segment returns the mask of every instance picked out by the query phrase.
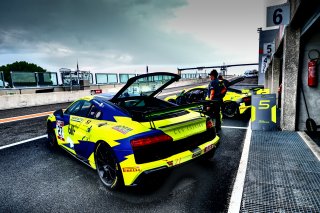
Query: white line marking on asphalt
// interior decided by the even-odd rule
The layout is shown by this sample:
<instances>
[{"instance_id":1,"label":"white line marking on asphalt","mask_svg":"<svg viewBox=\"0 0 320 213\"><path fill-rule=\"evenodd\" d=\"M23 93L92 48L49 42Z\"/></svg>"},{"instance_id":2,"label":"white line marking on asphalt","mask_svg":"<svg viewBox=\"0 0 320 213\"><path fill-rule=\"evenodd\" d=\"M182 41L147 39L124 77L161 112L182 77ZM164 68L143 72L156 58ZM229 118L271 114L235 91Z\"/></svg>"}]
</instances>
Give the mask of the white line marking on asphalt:
<instances>
[{"instance_id":1,"label":"white line marking on asphalt","mask_svg":"<svg viewBox=\"0 0 320 213\"><path fill-rule=\"evenodd\" d=\"M1 145L0 150L8 148L14 146L29 142L39 139L47 137L47 133L46 135L44 135L33 138L25 140L11 144L2 146Z\"/></svg>"},{"instance_id":2,"label":"white line marking on asphalt","mask_svg":"<svg viewBox=\"0 0 320 213\"><path fill-rule=\"evenodd\" d=\"M318 161L320 161L320 149L316 143L304 132L298 132L298 133L303 140L311 150L316 157L317 157Z\"/></svg>"},{"instance_id":3,"label":"white line marking on asphalt","mask_svg":"<svg viewBox=\"0 0 320 213\"><path fill-rule=\"evenodd\" d=\"M240 162L235 182L233 188L229 205L228 212L229 213L240 212L241 203L244 185L246 172L248 159L249 151L251 140L252 131L251 128L251 121L249 121L249 125L247 129L244 145Z\"/></svg>"},{"instance_id":4,"label":"white line marking on asphalt","mask_svg":"<svg viewBox=\"0 0 320 213\"><path fill-rule=\"evenodd\" d=\"M248 129L248 127L244 127L230 126L222 126L220 127L225 128L238 129Z\"/></svg>"}]
</instances>

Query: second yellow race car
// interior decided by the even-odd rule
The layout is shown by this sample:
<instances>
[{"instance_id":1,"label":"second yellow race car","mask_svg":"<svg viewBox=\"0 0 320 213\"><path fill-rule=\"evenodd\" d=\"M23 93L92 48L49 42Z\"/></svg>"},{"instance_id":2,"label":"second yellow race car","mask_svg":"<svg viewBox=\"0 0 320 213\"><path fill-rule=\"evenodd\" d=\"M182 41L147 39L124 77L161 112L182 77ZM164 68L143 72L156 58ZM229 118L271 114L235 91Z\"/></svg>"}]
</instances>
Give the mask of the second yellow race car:
<instances>
[{"instance_id":1,"label":"second yellow race car","mask_svg":"<svg viewBox=\"0 0 320 213\"><path fill-rule=\"evenodd\" d=\"M163 88L180 79L180 76L172 73L151 73L134 77L128 80L127 84L115 95L105 94L84 97L71 104L64 112L61 108L48 117L47 121L48 143L50 147L61 147L80 160L95 170L104 186L110 189L115 189L122 185L133 186L139 183L145 176L174 167L197 158L212 158L219 141L212 120L201 112L202 107L197 104L191 104L184 106L178 106L155 97ZM199 107L199 113L189 109Z\"/></svg>"},{"instance_id":2,"label":"second yellow race car","mask_svg":"<svg viewBox=\"0 0 320 213\"><path fill-rule=\"evenodd\" d=\"M222 114L226 117L232 118L245 113L249 109L251 108L251 94L245 93L237 89L233 89L229 87L225 96L223 99ZM190 89L184 90L176 95L169 96L165 98L166 101L174 103L179 105L198 102L204 100L208 100L207 93L208 93L208 89L206 85L194 87Z\"/></svg>"}]
</instances>

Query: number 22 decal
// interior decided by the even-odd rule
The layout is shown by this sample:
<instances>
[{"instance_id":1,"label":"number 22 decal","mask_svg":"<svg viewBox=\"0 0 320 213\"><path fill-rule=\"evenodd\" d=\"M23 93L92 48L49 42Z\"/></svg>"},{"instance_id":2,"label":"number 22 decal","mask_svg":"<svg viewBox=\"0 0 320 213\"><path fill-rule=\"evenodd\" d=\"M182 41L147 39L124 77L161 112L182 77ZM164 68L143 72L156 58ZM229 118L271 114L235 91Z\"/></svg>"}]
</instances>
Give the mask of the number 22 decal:
<instances>
[{"instance_id":1,"label":"number 22 decal","mask_svg":"<svg viewBox=\"0 0 320 213\"><path fill-rule=\"evenodd\" d=\"M56 125L58 136L59 139L64 141L65 139L64 140L64 135L63 130L64 122L62 121L57 120L56 123Z\"/></svg>"}]
</instances>

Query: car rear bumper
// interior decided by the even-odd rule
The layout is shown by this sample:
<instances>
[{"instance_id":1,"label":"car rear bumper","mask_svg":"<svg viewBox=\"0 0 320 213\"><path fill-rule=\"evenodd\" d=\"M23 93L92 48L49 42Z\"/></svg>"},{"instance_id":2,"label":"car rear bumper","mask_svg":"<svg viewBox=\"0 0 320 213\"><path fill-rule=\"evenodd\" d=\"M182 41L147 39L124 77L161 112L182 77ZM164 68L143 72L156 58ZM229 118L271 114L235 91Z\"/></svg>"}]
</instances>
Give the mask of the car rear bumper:
<instances>
[{"instance_id":1,"label":"car rear bumper","mask_svg":"<svg viewBox=\"0 0 320 213\"><path fill-rule=\"evenodd\" d=\"M136 185L142 181L146 176L150 176L150 174L162 173L171 168L185 163L199 158L206 157L206 155L209 155L216 150L219 144L219 139L221 139L217 136L212 140L204 143L200 145L196 148L192 150L188 150L171 156L170 157L155 161L141 164L136 164L134 158L133 154L126 157L127 159L121 162L120 165L122 172L124 183L124 185L128 186L132 186Z\"/></svg>"}]
</instances>

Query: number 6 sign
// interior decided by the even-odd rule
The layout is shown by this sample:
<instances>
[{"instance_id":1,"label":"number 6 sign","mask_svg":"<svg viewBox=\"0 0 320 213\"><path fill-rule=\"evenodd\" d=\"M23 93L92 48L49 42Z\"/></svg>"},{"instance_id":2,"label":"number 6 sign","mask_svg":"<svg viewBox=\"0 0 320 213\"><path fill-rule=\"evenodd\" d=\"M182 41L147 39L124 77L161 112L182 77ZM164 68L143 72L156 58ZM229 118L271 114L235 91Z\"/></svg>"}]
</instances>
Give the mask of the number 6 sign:
<instances>
[{"instance_id":1,"label":"number 6 sign","mask_svg":"<svg viewBox=\"0 0 320 213\"><path fill-rule=\"evenodd\" d=\"M275 26L280 25L286 25L289 23L290 15L290 11L289 4L281 4L283 5L279 5L268 7L267 8L267 27Z\"/></svg>"}]
</instances>

